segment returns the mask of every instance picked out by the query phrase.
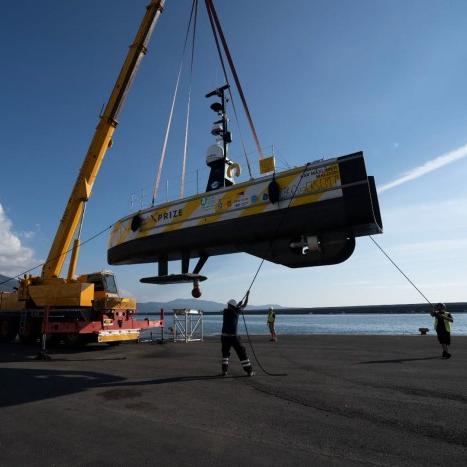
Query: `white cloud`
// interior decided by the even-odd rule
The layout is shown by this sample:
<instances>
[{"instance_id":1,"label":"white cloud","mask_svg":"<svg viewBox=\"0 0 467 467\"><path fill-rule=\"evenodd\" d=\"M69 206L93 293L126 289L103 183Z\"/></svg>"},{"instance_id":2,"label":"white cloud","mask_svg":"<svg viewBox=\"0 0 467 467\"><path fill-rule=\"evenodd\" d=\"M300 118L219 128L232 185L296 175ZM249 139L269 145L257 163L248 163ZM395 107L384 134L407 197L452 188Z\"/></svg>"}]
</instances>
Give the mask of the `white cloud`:
<instances>
[{"instance_id":1,"label":"white cloud","mask_svg":"<svg viewBox=\"0 0 467 467\"><path fill-rule=\"evenodd\" d=\"M402 244L396 247L393 251L397 250L400 253L410 253L414 254L427 253L431 255L445 253L449 251L459 252L460 251L467 251L467 239L463 238L456 239L446 239L417 242Z\"/></svg>"},{"instance_id":2,"label":"white cloud","mask_svg":"<svg viewBox=\"0 0 467 467\"><path fill-rule=\"evenodd\" d=\"M408 182L416 179L426 174L439 169L451 163L461 159L467 156L467 143L466 145L441 155L423 164L408 171L392 181L379 187L377 192L381 193L387 190Z\"/></svg>"},{"instance_id":3,"label":"white cloud","mask_svg":"<svg viewBox=\"0 0 467 467\"><path fill-rule=\"evenodd\" d=\"M12 222L6 215L2 205L0 203L0 273L4 275L10 276L18 274L23 270L32 266L34 262L34 254L33 250L22 245L18 236L12 230Z\"/></svg>"},{"instance_id":4,"label":"white cloud","mask_svg":"<svg viewBox=\"0 0 467 467\"><path fill-rule=\"evenodd\" d=\"M36 233L37 232L31 231L22 231L24 232L19 232L19 236L27 240L33 239Z\"/></svg>"},{"instance_id":5,"label":"white cloud","mask_svg":"<svg viewBox=\"0 0 467 467\"><path fill-rule=\"evenodd\" d=\"M406 243L425 241L454 240L462 241L467 238L467 217L465 213L467 212L467 198L461 197L459 198L428 202L409 204L403 204L393 207L385 209L383 213L384 237L386 241L399 239Z\"/></svg>"}]
</instances>

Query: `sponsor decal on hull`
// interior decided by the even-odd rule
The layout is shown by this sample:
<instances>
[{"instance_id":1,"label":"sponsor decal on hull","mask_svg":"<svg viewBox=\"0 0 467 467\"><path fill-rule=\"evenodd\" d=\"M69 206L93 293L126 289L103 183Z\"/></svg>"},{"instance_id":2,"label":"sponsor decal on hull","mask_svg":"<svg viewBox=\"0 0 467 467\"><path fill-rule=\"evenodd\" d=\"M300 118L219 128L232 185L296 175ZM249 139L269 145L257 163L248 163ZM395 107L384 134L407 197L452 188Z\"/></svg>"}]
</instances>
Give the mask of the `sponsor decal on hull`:
<instances>
[{"instance_id":1,"label":"sponsor decal on hull","mask_svg":"<svg viewBox=\"0 0 467 467\"><path fill-rule=\"evenodd\" d=\"M184 228L197 226L274 211L290 207L299 206L335 198L342 197L342 192L338 162L316 167L302 167L284 172L275 177L281 188L279 202L274 204L269 202L268 189L271 177L246 182L239 185L190 197L184 201L176 201L158 206L139 213L143 220L141 227L135 233L130 229L132 217L128 217L118 222L113 228L109 242L109 248L137 239Z\"/></svg>"}]
</instances>

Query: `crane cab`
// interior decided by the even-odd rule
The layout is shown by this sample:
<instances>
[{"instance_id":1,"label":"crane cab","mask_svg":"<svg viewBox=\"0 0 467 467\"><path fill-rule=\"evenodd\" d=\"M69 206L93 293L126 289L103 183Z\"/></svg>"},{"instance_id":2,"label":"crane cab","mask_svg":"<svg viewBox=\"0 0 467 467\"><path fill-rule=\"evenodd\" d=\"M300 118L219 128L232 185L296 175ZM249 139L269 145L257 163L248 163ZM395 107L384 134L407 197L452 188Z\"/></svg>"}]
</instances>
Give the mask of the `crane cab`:
<instances>
[{"instance_id":1,"label":"crane cab","mask_svg":"<svg viewBox=\"0 0 467 467\"><path fill-rule=\"evenodd\" d=\"M126 297L124 298L120 297L114 274L112 271L105 270L105 271L84 274L78 277L78 282L89 284L92 284L94 289L94 294L92 302L92 306L94 310L103 312L110 316L120 316L123 311L133 314L136 310L136 301L132 298Z\"/></svg>"},{"instance_id":2,"label":"crane cab","mask_svg":"<svg viewBox=\"0 0 467 467\"><path fill-rule=\"evenodd\" d=\"M114 274L110 271L103 271L101 272L96 272L82 275L78 277L78 281L80 282L92 284L94 285L94 299L97 300L107 298L118 298L119 294Z\"/></svg>"},{"instance_id":3,"label":"crane cab","mask_svg":"<svg viewBox=\"0 0 467 467\"><path fill-rule=\"evenodd\" d=\"M87 283L94 284L94 298L97 299L108 297L119 297L118 289L116 283L114 274L110 271L103 271L101 272L96 272L82 275L78 277L78 281Z\"/></svg>"}]
</instances>

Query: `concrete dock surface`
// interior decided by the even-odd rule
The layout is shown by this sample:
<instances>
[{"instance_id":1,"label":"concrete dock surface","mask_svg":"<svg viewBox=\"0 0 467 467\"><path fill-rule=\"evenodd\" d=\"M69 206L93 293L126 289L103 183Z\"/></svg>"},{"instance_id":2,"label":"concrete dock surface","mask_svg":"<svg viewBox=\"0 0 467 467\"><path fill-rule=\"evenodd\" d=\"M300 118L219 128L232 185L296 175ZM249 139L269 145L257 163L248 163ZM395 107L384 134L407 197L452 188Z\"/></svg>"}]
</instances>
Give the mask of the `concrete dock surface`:
<instances>
[{"instance_id":1,"label":"concrete dock surface","mask_svg":"<svg viewBox=\"0 0 467 467\"><path fill-rule=\"evenodd\" d=\"M0 344L0 466L133 466L147 465L170 466L291 466L338 465L467 466L467 337L453 337L452 359L441 360L441 349L434 336L381 336L309 335L305 336L281 336L275 345L265 336L254 336L252 340L257 355L267 371L285 376L267 376L255 365L256 377L244 377L238 359L232 354L230 376L220 377L220 343L218 338L210 338L203 343L129 344L111 348L100 345L73 352L62 348L51 349L52 361L32 360L38 349L17 344Z\"/></svg>"}]
</instances>

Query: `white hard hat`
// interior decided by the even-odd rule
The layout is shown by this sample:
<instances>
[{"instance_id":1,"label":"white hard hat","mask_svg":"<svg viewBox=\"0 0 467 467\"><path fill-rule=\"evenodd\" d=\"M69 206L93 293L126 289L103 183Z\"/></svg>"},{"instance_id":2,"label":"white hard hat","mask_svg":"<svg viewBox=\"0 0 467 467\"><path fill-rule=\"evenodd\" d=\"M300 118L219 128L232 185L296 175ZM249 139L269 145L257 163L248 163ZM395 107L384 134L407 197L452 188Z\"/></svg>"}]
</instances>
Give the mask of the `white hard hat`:
<instances>
[{"instance_id":1,"label":"white hard hat","mask_svg":"<svg viewBox=\"0 0 467 467\"><path fill-rule=\"evenodd\" d=\"M232 299L230 299L227 303L228 306L236 307L237 305L237 304L236 300Z\"/></svg>"},{"instance_id":2,"label":"white hard hat","mask_svg":"<svg viewBox=\"0 0 467 467\"><path fill-rule=\"evenodd\" d=\"M272 311L275 309L271 306L269 306L269 310Z\"/></svg>"}]
</instances>

